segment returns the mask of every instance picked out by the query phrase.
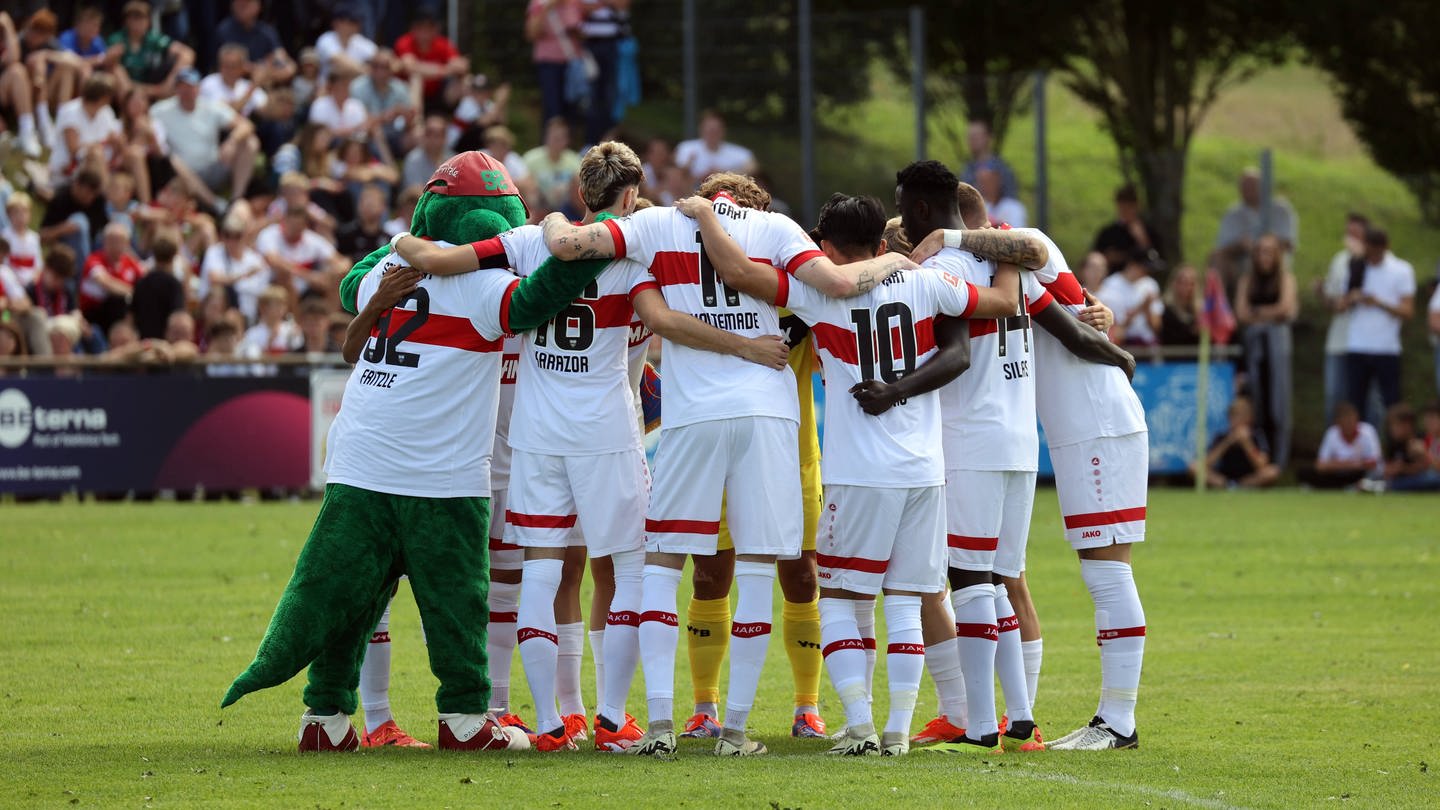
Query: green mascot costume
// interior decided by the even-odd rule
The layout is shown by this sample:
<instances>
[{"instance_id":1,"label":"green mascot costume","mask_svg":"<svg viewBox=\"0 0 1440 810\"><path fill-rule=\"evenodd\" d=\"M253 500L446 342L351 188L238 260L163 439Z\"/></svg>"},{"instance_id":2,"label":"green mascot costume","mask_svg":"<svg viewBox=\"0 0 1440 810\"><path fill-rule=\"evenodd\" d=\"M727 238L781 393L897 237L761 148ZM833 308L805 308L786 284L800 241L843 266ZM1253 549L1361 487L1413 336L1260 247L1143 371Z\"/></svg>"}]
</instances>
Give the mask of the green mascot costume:
<instances>
[{"instance_id":1,"label":"green mascot costume","mask_svg":"<svg viewBox=\"0 0 1440 810\"><path fill-rule=\"evenodd\" d=\"M488 555L489 497L420 497L377 491L332 481L327 487L319 513L252 663L232 684L221 705L228 706L250 692L282 684L309 666L300 738L300 750L353 750L359 743L349 718L357 708L356 691L366 644L401 575L408 574L427 634L431 669L438 679L439 743L442 748L476 750L528 747L520 729L502 728L488 712L490 686L485 650L489 580ZM465 152L438 167L414 211L413 235L457 245L485 240L524 223L528 212L503 166L482 152ZM570 304L607 265L609 260L562 262L552 259L524 281L499 280L504 293L489 298L491 319L511 334L536 328ZM362 259L341 283L342 306L354 313L360 288L378 265L377 278L394 265L389 245ZM391 328L387 315L371 333L376 346L412 335L417 317ZM493 442L494 410L482 415L474 406L473 425L483 430L489 418L485 449ZM362 417L369 398L349 395L356 382L353 375L342 410L354 406ZM442 380L439 388L458 388L468 381ZM498 365L492 378L478 384L499 386ZM399 424L395 431L418 430L424 426ZM334 433L334 454L346 435ZM404 373L422 374L413 363Z\"/></svg>"}]
</instances>

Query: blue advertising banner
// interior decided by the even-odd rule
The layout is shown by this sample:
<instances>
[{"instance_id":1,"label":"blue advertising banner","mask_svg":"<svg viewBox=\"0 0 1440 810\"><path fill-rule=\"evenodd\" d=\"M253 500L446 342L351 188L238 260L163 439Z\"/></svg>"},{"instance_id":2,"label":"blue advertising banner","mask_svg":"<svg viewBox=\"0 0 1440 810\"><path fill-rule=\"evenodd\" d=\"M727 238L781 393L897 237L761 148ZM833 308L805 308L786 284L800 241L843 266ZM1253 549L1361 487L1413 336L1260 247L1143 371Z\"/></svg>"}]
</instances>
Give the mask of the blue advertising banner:
<instances>
[{"instance_id":1,"label":"blue advertising banner","mask_svg":"<svg viewBox=\"0 0 1440 810\"><path fill-rule=\"evenodd\" d=\"M118 375L75 378L0 378L0 493L57 494L71 491L105 493L151 492L163 489L185 491L201 486L213 492L253 488L303 488L309 479L310 410L306 377L213 377L174 375Z\"/></svg>"}]
</instances>

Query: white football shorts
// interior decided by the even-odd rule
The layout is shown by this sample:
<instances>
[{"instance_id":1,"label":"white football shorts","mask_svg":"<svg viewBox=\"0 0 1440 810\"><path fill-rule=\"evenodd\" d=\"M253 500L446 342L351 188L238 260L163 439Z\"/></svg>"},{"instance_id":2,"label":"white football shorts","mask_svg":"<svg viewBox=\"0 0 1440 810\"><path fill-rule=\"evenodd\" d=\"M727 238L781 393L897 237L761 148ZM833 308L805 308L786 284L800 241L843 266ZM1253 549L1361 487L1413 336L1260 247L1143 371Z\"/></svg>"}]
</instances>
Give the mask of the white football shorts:
<instances>
[{"instance_id":1,"label":"white football shorts","mask_svg":"<svg viewBox=\"0 0 1440 810\"><path fill-rule=\"evenodd\" d=\"M505 540L522 547L560 548L584 544L593 558L642 548L645 516L649 492L649 477L642 448L637 447L623 452L570 457L539 454L517 449L513 453L506 519Z\"/></svg>"},{"instance_id":2,"label":"white football shorts","mask_svg":"<svg viewBox=\"0 0 1440 810\"><path fill-rule=\"evenodd\" d=\"M1031 519L1036 479L1036 472L972 470L947 470L946 475L947 544L950 567L970 571L991 571L1005 577L1017 577L1025 570L1025 553Z\"/></svg>"},{"instance_id":3,"label":"white football shorts","mask_svg":"<svg viewBox=\"0 0 1440 810\"><path fill-rule=\"evenodd\" d=\"M1148 432L1143 431L1117 437L1100 437L1049 449L1067 542L1076 550L1143 541L1145 533L1149 459Z\"/></svg>"},{"instance_id":4,"label":"white football shorts","mask_svg":"<svg viewBox=\"0 0 1440 810\"><path fill-rule=\"evenodd\" d=\"M912 488L886 488L840 485L826 486L817 540L818 585L875 596L883 590L935 593L944 590L945 553L944 548L945 521L943 488L939 486Z\"/></svg>"}]
</instances>

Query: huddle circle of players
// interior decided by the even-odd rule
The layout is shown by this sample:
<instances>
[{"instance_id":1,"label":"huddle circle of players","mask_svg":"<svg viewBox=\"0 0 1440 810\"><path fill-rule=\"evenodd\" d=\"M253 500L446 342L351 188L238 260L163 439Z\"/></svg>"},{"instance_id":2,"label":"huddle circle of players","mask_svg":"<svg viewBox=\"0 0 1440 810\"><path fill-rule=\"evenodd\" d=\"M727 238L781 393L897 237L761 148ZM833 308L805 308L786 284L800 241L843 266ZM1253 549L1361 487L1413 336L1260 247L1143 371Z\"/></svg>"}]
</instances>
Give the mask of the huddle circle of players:
<instances>
[{"instance_id":1,"label":"huddle circle of players","mask_svg":"<svg viewBox=\"0 0 1440 810\"><path fill-rule=\"evenodd\" d=\"M938 161L915 162L896 174L897 225L874 198L834 195L812 234L769 208L769 196L747 176L717 173L675 207L653 207L639 198L642 164L626 145L607 141L587 151L578 176L586 217L577 225L558 215L464 246L400 235L359 286L366 339L329 440L331 481L403 496L440 510L458 481L488 481L489 535L488 712L439 708L442 748L572 750L591 740L598 750L665 757L677 751L677 737L713 738L717 756L764 754L746 730L772 633L774 583L782 584L782 634L796 684L793 737L831 738L835 755L903 755L915 749L956 754L1136 748L1135 708L1146 625L1130 567L1130 545L1144 539L1148 442L1143 410L1128 381L1135 360L1106 339L1110 312L1081 289L1056 245L1039 230L989 228L983 198ZM1094 720L1057 740L1044 739L1033 715L1043 642L1023 573L1038 459L1037 416L1047 435L1065 529L1094 604L1103 683ZM358 683L366 730L357 736L347 713L312 704L301 720L300 750L351 750L361 745L429 747L398 728L389 709L388 608L368 644ZM536 330L506 335L510 291L552 257L563 262L610 259L581 296ZM348 443L370 446L376 425L424 425L427 450L384 459L399 489L331 463ZM695 562L695 595L685 616L696 701L693 717L676 725L673 669L682 625L676 595L686 557ZM641 390L656 386L644 354L652 331L663 339L664 405L653 475L645 463ZM589 625L599 707L591 718L580 699L580 663L586 631L578 600L587 554L595 586ZM884 593L888 714L874 717L875 598ZM510 712L511 669L517 645L536 709L532 724ZM817 708L822 665L843 704L844 730L829 736ZM417 330L422 302L428 319L460 323L480 337L467 343L424 338ZM923 670L936 684L940 714L916 733L911 724ZM818 447L810 379L817 359L828 389L823 454ZM647 714L643 728L626 706L637 664L643 672ZM731 667L723 715L716 684L727 649ZM421 602L425 626L445 608ZM449 674L434 666L445 696ZM997 718L996 678L1005 708Z\"/></svg>"}]
</instances>

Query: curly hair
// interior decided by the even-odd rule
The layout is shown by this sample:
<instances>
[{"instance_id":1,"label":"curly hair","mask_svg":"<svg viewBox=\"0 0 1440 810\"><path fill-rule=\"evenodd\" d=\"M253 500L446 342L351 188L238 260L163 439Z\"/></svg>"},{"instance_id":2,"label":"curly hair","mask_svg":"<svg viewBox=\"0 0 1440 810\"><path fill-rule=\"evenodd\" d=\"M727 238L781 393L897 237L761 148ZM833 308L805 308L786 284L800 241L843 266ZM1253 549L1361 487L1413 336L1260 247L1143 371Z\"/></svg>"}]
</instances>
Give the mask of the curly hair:
<instances>
[{"instance_id":1,"label":"curly hair","mask_svg":"<svg viewBox=\"0 0 1440 810\"><path fill-rule=\"evenodd\" d=\"M732 172L718 172L708 176L701 184L697 192L701 197L710 198L721 192L725 192L732 196L737 204L743 207L767 211L771 203L771 195L761 187L752 177Z\"/></svg>"}]
</instances>

